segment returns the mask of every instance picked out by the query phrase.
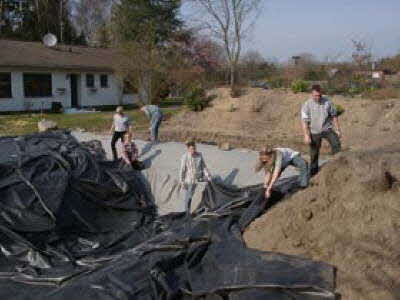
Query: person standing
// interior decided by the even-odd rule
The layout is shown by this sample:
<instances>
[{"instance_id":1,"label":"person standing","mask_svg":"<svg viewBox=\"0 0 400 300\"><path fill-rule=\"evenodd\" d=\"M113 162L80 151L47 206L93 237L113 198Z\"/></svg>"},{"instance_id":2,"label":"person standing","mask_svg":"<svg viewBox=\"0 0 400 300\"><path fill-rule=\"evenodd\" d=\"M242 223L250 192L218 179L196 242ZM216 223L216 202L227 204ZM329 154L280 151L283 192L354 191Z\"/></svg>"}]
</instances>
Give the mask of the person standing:
<instances>
[{"instance_id":1,"label":"person standing","mask_svg":"<svg viewBox=\"0 0 400 300\"><path fill-rule=\"evenodd\" d=\"M283 172L289 165L291 165L299 169L299 183L300 187L305 188L309 185L309 176L308 165L306 161L301 157L300 153L296 151L289 148L266 148L259 152L259 161L255 167L256 172L263 170L265 171L264 184L264 188L266 189L265 194L266 199L270 198L272 192L272 188Z\"/></svg>"},{"instance_id":2,"label":"person standing","mask_svg":"<svg viewBox=\"0 0 400 300\"><path fill-rule=\"evenodd\" d=\"M118 158L116 147L116 144L119 139L122 143L123 142L123 138L126 133L131 131L131 122L128 116L125 115L123 111L123 107L119 105L116 109L116 113L114 114L113 119L112 125L110 130L110 134L112 134L111 147L114 161L116 161Z\"/></svg>"},{"instance_id":3,"label":"person standing","mask_svg":"<svg viewBox=\"0 0 400 300\"><path fill-rule=\"evenodd\" d=\"M304 136L304 141L310 148L310 175L315 175L318 171L318 164L320 148L321 148L322 139L326 139L329 143L331 147L331 153L335 154L341 151L341 140L340 142L341 133L338 118L337 110L330 100L322 96L322 91L320 85L314 85L312 88L312 94L310 99L303 104L301 111L302 128Z\"/></svg>"},{"instance_id":4,"label":"person standing","mask_svg":"<svg viewBox=\"0 0 400 300\"><path fill-rule=\"evenodd\" d=\"M163 114L160 108L156 105L143 105L140 110L145 113L150 120L151 124L151 141L156 142L158 141L158 131L163 119Z\"/></svg>"},{"instance_id":5,"label":"person standing","mask_svg":"<svg viewBox=\"0 0 400 300\"><path fill-rule=\"evenodd\" d=\"M185 194L184 199L185 209L188 215L190 214L191 202L192 198L194 194L197 183L205 181L211 181L211 175L207 168L201 153L196 151L196 145L194 141L190 141L186 143L187 151L181 158L181 164L179 176L181 185L185 189Z\"/></svg>"}]
</instances>

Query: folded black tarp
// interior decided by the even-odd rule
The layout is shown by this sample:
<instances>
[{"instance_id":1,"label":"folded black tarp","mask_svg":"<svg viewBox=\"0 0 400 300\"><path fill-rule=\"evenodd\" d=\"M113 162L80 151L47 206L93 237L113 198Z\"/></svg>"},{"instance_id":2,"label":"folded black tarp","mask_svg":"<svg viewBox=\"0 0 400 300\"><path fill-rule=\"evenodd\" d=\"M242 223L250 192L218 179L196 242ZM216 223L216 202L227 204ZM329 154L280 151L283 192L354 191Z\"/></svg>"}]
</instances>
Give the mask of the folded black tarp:
<instances>
[{"instance_id":1,"label":"folded black tarp","mask_svg":"<svg viewBox=\"0 0 400 300\"><path fill-rule=\"evenodd\" d=\"M94 143L81 144L66 132L52 132L19 137L4 137L0 139L0 299L91 299L95 300L122 299L226 299L236 300L263 299L334 299L334 269L327 264L275 253L257 251L246 248L241 235L246 226L264 210L263 189L257 186L240 189L216 183L210 184L206 187L200 207L191 219L180 213L158 216L152 201L158 195L152 195L145 177L139 171L121 170L116 163L104 161L104 151Z\"/></svg>"}]
</instances>

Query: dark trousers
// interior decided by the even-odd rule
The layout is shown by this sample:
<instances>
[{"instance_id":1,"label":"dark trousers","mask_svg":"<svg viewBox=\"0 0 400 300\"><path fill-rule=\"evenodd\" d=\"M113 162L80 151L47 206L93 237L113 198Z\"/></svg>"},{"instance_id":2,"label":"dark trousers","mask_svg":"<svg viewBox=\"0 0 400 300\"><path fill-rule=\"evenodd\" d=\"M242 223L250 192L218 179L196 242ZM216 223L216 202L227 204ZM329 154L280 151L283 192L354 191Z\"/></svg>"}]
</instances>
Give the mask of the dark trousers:
<instances>
[{"instance_id":1,"label":"dark trousers","mask_svg":"<svg viewBox=\"0 0 400 300\"><path fill-rule=\"evenodd\" d=\"M114 133L112 137L111 143L111 147L114 161L116 161L118 158L116 147L116 144L119 138L123 143L123 137L127 131L121 132L114 131Z\"/></svg>"},{"instance_id":2,"label":"dark trousers","mask_svg":"<svg viewBox=\"0 0 400 300\"><path fill-rule=\"evenodd\" d=\"M318 171L319 167L318 166L320 147L321 148L322 139L326 139L329 142L331 149L332 156L333 155L341 151L341 144L339 136L331 128L330 130L323 132L320 134L311 134L310 155L310 161L311 159L310 168L310 175L315 175Z\"/></svg>"}]
</instances>

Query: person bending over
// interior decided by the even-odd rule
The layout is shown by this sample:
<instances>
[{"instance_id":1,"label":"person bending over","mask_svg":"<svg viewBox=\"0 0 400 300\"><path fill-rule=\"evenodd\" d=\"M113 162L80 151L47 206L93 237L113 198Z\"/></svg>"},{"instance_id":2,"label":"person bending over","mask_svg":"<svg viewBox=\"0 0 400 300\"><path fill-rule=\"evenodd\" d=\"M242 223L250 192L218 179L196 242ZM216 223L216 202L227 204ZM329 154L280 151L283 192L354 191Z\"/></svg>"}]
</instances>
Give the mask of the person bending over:
<instances>
[{"instance_id":1,"label":"person bending over","mask_svg":"<svg viewBox=\"0 0 400 300\"><path fill-rule=\"evenodd\" d=\"M151 141L153 142L157 142L158 140L158 136L159 128L161 124L163 119L163 115L161 109L156 105L144 105L140 110L145 113L150 120L151 126L150 128L151 132Z\"/></svg>"},{"instance_id":2,"label":"person bending over","mask_svg":"<svg viewBox=\"0 0 400 300\"><path fill-rule=\"evenodd\" d=\"M281 175L285 168L290 165L294 166L299 169L300 173L299 178L299 183L300 187L305 188L308 186L309 180L308 163L301 157L300 153L289 148L266 148L259 152L259 161L256 166L256 172L263 170L265 171L264 186L265 190L265 197L266 199L270 198L272 191L274 185Z\"/></svg>"},{"instance_id":3,"label":"person bending over","mask_svg":"<svg viewBox=\"0 0 400 300\"><path fill-rule=\"evenodd\" d=\"M116 144L118 140L124 141L123 140L123 138L126 133L131 131L131 122L128 116L125 115L123 111L123 107L119 105L116 109L116 113L114 114L113 119L112 125L110 130L110 134L112 134L111 147L114 161L118 160L118 157L116 148Z\"/></svg>"},{"instance_id":4,"label":"person bending over","mask_svg":"<svg viewBox=\"0 0 400 300\"><path fill-rule=\"evenodd\" d=\"M185 190L185 194L184 199L185 209L188 215L190 214L191 202L196 186L197 182L207 181L211 181L211 175L205 164L203 157L201 153L196 151L196 145L194 141L190 141L186 143L187 151L182 157L181 162L180 172L179 176L181 185Z\"/></svg>"}]
</instances>

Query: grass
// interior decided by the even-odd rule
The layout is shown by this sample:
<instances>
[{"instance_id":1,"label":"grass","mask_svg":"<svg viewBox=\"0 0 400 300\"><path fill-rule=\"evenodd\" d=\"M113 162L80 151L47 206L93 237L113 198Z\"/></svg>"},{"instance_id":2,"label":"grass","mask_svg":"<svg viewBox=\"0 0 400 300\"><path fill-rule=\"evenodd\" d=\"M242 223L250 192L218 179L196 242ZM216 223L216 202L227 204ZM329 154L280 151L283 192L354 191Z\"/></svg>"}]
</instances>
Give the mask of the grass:
<instances>
[{"instance_id":1,"label":"grass","mask_svg":"<svg viewBox=\"0 0 400 300\"><path fill-rule=\"evenodd\" d=\"M112 119L114 112L101 112L82 114L60 114L44 113L43 115L39 113L26 113L7 115L0 115L0 135L21 135L33 133L38 131L37 123L42 119L51 120L57 122L59 128L72 129L80 128L92 132L108 132L111 126ZM145 114L136 109L133 109L124 111L133 121L134 131L143 131L149 129L149 121ZM165 108L163 111L167 119L179 112L179 109L170 109Z\"/></svg>"}]
</instances>

